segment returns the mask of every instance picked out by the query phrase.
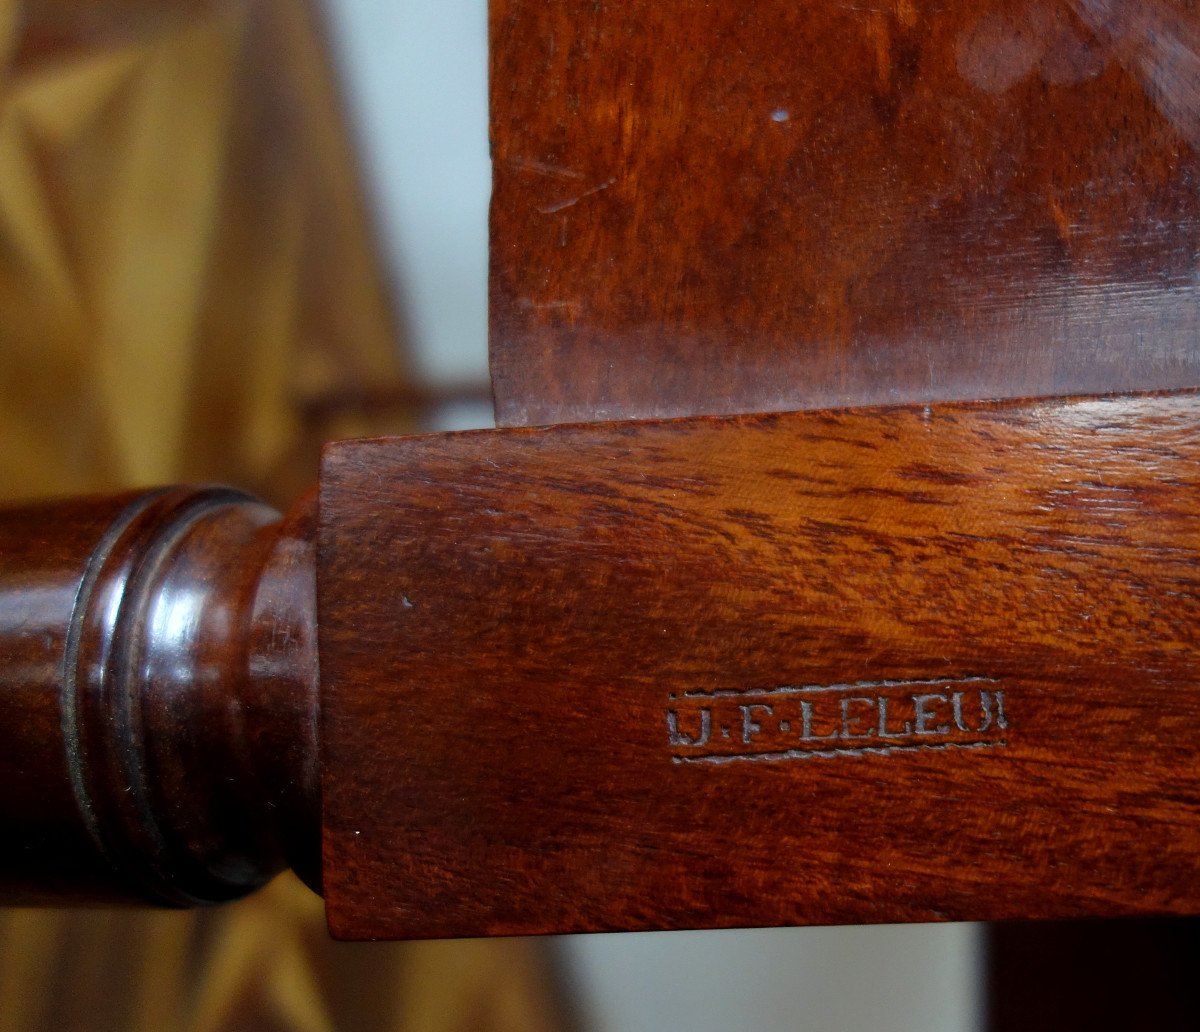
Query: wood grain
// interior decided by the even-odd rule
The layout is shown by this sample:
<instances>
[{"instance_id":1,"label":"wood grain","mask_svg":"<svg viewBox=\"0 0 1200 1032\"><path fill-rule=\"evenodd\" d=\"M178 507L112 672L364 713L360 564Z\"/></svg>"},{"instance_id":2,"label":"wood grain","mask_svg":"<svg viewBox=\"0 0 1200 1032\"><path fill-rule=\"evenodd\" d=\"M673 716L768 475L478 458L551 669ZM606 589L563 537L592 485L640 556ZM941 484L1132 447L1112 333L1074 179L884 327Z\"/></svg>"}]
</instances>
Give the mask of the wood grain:
<instances>
[{"instance_id":1,"label":"wood grain","mask_svg":"<svg viewBox=\"0 0 1200 1032\"><path fill-rule=\"evenodd\" d=\"M507 431L331 444L323 462L317 563L323 731L324 882L332 931L342 937L418 937L624 929L1192 912L1200 911L1200 785L1197 781L1200 578L1195 486L1200 479L1200 398L1180 395L876 409Z\"/></svg>"},{"instance_id":2,"label":"wood grain","mask_svg":"<svg viewBox=\"0 0 1200 1032\"><path fill-rule=\"evenodd\" d=\"M492 0L491 129L495 171L491 224L491 354L498 420L502 425L1185 387L1200 385L1198 246L1200 238L1200 14L1190 2L1077 0L908 0L870 4L760 0L751 5L680 0Z\"/></svg>"}]
</instances>

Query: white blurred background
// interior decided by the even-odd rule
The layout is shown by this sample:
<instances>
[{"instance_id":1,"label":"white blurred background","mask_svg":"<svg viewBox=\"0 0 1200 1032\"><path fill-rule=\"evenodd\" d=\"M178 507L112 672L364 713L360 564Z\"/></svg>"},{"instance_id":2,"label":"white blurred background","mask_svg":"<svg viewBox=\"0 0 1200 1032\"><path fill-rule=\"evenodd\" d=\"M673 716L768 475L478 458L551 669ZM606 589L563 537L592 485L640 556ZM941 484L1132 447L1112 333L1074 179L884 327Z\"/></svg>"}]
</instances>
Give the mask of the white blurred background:
<instances>
[{"instance_id":1,"label":"white blurred background","mask_svg":"<svg viewBox=\"0 0 1200 1032\"><path fill-rule=\"evenodd\" d=\"M487 374L486 318L487 208L490 185L487 126L486 0L326 0L335 50L384 249L420 373L435 386L483 380ZM561 940L583 1018L598 1032L652 1030L805 1029L853 1032L868 1028L920 1032L982 1028L979 926L941 925L577 936ZM463 405L439 413L439 429L458 429L491 425L487 405Z\"/></svg>"}]
</instances>

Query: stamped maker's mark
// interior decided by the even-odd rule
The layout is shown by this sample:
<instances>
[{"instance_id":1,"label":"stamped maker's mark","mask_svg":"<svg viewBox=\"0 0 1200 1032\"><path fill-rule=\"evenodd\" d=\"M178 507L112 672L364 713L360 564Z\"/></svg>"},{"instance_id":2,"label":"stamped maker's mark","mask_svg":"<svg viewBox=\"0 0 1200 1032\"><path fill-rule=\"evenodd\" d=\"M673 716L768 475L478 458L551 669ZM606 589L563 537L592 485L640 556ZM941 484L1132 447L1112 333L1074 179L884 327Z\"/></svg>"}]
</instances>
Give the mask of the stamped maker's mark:
<instances>
[{"instance_id":1,"label":"stamped maker's mark","mask_svg":"<svg viewBox=\"0 0 1200 1032\"><path fill-rule=\"evenodd\" d=\"M1009 722L1004 693L995 679L984 676L915 680L889 680L820 685L786 685L768 689L696 691L671 694L665 721L673 762L715 764L744 761L770 761L864 755L886 755L923 750L980 749L1005 747Z\"/></svg>"}]
</instances>

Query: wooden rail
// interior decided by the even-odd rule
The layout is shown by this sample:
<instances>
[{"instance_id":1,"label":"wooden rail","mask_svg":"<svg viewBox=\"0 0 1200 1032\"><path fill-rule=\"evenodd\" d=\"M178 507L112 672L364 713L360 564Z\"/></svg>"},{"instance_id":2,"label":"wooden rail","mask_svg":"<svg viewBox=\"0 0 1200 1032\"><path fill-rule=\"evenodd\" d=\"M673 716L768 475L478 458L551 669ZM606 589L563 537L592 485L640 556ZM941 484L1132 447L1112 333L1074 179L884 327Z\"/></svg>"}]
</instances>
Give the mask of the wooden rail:
<instances>
[{"instance_id":1,"label":"wooden rail","mask_svg":"<svg viewBox=\"0 0 1200 1032\"><path fill-rule=\"evenodd\" d=\"M208 488L36 505L0 517L0 822L0 891L9 902L140 898L175 905L228 899L290 864L325 893L332 930L342 937L408 937L606 929L1200 912L1200 658L1195 650L1200 603L1200 397L1190 393L923 406L481 432L330 445L322 471L317 521L310 497L284 519L239 494Z\"/></svg>"}]
</instances>

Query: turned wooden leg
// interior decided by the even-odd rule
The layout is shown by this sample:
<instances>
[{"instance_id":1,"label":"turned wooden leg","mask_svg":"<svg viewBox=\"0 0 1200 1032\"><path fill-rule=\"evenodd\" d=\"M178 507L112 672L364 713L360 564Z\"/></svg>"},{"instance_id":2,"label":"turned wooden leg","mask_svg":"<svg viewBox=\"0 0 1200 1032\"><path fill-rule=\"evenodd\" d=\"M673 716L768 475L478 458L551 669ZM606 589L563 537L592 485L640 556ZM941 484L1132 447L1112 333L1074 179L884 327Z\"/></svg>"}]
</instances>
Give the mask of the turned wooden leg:
<instances>
[{"instance_id":1,"label":"turned wooden leg","mask_svg":"<svg viewBox=\"0 0 1200 1032\"><path fill-rule=\"evenodd\" d=\"M115 497L46 503L0 512L0 684L5 712L0 724L0 901L18 903L82 900L150 902L181 905L224 900L252 891L288 863L317 885L316 671L311 503L285 518L241 493L219 488L181 488Z\"/></svg>"}]
</instances>

